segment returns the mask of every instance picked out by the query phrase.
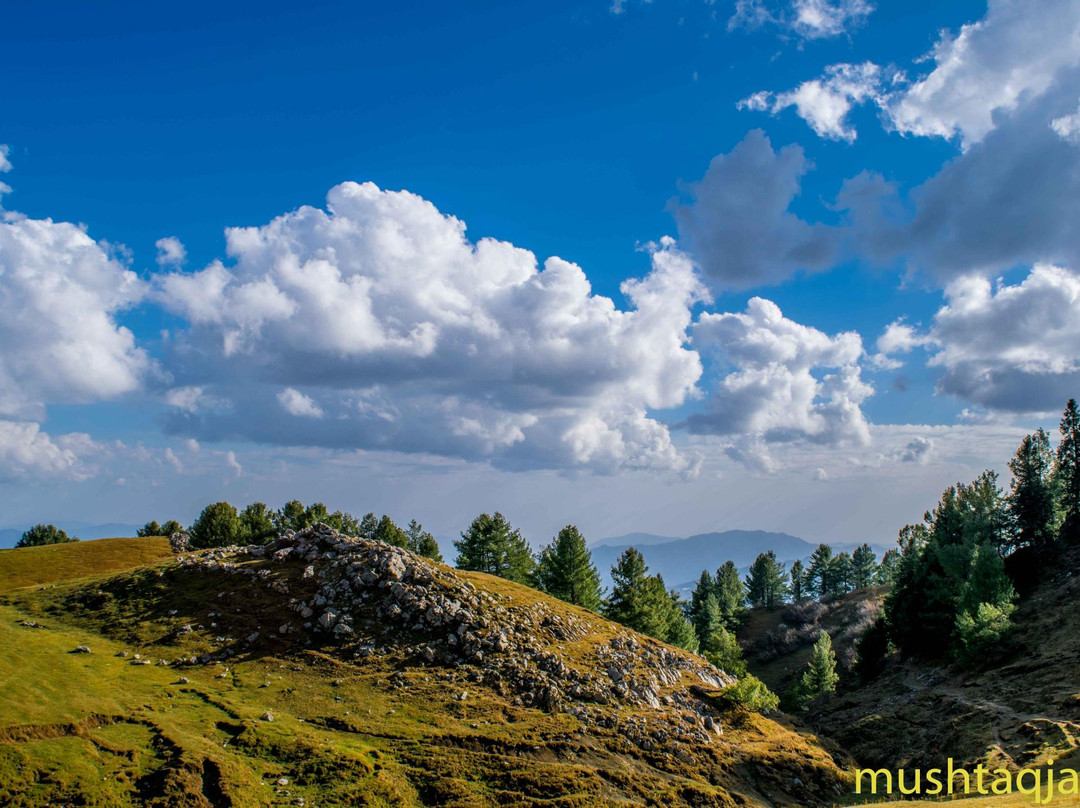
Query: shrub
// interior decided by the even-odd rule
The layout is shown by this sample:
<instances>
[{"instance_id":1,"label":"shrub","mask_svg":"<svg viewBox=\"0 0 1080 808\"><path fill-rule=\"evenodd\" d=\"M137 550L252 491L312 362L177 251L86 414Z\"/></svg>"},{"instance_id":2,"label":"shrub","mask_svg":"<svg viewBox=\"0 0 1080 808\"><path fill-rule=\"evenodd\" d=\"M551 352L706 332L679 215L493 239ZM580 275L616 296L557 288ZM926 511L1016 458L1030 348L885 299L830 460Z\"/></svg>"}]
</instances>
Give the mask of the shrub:
<instances>
[{"instance_id":1,"label":"shrub","mask_svg":"<svg viewBox=\"0 0 1080 808\"><path fill-rule=\"evenodd\" d=\"M779 698L769 690L765 684L752 675L747 675L721 691L720 697L732 707L757 712L767 711L776 709L779 704Z\"/></svg>"},{"instance_id":2,"label":"shrub","mask_svg":"<svg viewBox=\"0 0 1080 808\"><path fill-rule=\"evenodd\" d=\"M1010 616L1016 607L1010 603L1005 603L1000 606L985 602L981 602L973 614L967 611L961 613L957 618L955 634L959 644L956 654L957 660L963 665L972 665L990 654L1008 629Z\"/></svg>"}]
</instances>

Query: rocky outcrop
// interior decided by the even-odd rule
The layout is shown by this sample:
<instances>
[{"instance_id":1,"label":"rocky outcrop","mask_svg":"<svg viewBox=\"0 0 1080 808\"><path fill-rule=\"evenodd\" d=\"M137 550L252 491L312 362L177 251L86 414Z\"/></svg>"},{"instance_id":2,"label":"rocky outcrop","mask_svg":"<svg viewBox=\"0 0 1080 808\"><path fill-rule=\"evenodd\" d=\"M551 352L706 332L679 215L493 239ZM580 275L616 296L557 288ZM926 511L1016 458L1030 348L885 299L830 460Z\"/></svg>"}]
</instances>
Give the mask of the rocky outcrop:
<instances>
[{"instance_id":1,"label":"rocky outcrop","mask_svg":"<svg viewBox=\"0 0 1080 808\"><path fill-rule=\"evenodd\" d=\"M482 590L461 574L397 547L376 541L345 536L320 523L262 546L216 548L180 558L184 566L219 571L254 579L282 596L296 617L275 628L277 636L323 638L342 656L359 661L391 644L418 664L469 667L471 680L489 686L521 706L568 713L589 724L619 728L629 740L644 748L706 742L721 732L719 719L693 689L723 687L736 681L702 659L575 610L555 607L541 598L518 599ZM253 635L237 645L247 647L258 638Z\"/></svg>"}]
</instances>

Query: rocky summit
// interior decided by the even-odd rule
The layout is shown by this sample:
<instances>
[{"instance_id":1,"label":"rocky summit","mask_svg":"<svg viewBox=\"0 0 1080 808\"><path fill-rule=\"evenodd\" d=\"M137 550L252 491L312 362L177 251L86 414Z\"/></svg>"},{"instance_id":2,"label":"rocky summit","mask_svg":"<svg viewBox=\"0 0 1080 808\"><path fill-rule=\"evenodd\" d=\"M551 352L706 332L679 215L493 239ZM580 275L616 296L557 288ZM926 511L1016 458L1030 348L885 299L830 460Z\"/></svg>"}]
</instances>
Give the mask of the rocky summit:
<instances>
[{"instance_id":1,"label":"rocky summit","mask_svg":"<svg viewBox=\"0 0 1080 808\"><path fill-rule=\"evenodd\" d=\"M514 604L513 599L483 591L455 571L384 542L347 537L320 523L262 546L215 548L179 558L183 566L249 578L284 597L297 618L277 627L278 634L333 640L337 656L358 660L388 648L421 662L468 667L472 679L510 697L515 705L568 713L585 723L611 727L620 724L620 713L631 709L638 716L627 723L625 733L642 748L704 744L723 731L715 710L701 697L703 685L716 690L736 681L702 659L623 629L581 658L562 650L592 635L592 626L585 618L554 610L548 603ZM201 662L229 659L238 649L225 648ZM254 643L259 637L249 636L242 645Z\"/></svg>"}]
</instances>

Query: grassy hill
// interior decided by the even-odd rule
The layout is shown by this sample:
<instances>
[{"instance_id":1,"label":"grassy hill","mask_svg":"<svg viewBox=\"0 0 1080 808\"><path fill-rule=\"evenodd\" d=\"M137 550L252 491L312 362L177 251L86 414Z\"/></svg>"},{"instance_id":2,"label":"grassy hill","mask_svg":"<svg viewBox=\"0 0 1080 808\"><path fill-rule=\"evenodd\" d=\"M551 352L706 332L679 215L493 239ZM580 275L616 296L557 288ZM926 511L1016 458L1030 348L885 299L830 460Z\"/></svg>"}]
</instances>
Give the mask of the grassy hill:
<instances>
[{"instance_id":1,"label":"grassy hill","mask_svg":"<svg viewBox=\"0 0 1080 808\"><path fill-rule=\"evenodd\" d=\"M163 537L145 538L117 538L25 548L0 550L0 593L31 586L38 586L84 577L113 572L162 561L172 556L167 538Z\"/></svg>"},{"instance_id":2,"label":"grassy hill","mask_svg":"<svg viewBox=\"0 0 1080 808\"><path fill-rule=\"evenodd\" d=\"M0 553L0 779L0 805L173 806L367 805L372 806L822 805L848 791L848 778L816 737L782 721L729 709L701 660L510 582L437 566L384 546L288 544L261 555L209 552L184 565L166 556L161 541L138 539L94 542ZM456 597L470 617L454 625L432 611L446 606ZM453 625L470 627L452 644ZM49 558L49 571L35 569L40 558Z\"/></svg>"}]
</instances>

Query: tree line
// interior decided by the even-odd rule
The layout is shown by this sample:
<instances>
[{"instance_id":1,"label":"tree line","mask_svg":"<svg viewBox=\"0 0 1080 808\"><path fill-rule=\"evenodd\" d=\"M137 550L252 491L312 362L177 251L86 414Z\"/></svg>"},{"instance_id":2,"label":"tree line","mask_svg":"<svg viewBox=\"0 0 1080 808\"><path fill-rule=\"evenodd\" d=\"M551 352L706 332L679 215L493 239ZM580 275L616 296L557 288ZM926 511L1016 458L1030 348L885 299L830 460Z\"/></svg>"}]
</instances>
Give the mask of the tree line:
<instances>
[{"instance_id":1,"label":"tree line","mask_svg":"<svg viewBox=\"0 0 1080 808\"><path fill-rule=\"evenodd\" d=\"M968 484L958 483L946 489L934 509L926 512L921 523L903 526L898 535L899 563L894 586L885 601L882 618L867 632L860 644L860 662L866 675L873 675L891 650L932 659L949 659L964 664L992 658L1008 630L1018 597L1014 578L1033 577L1056 564L1058 555L1065 546L1080 543L1080 410L1075 399L1069 399L1060 421L1058 446L1052 447L1050 435L1043 428L1024 437L1008 465L1012 475L1007 494L994 471L988 469Z\"/></svg>"}]
</instances>

